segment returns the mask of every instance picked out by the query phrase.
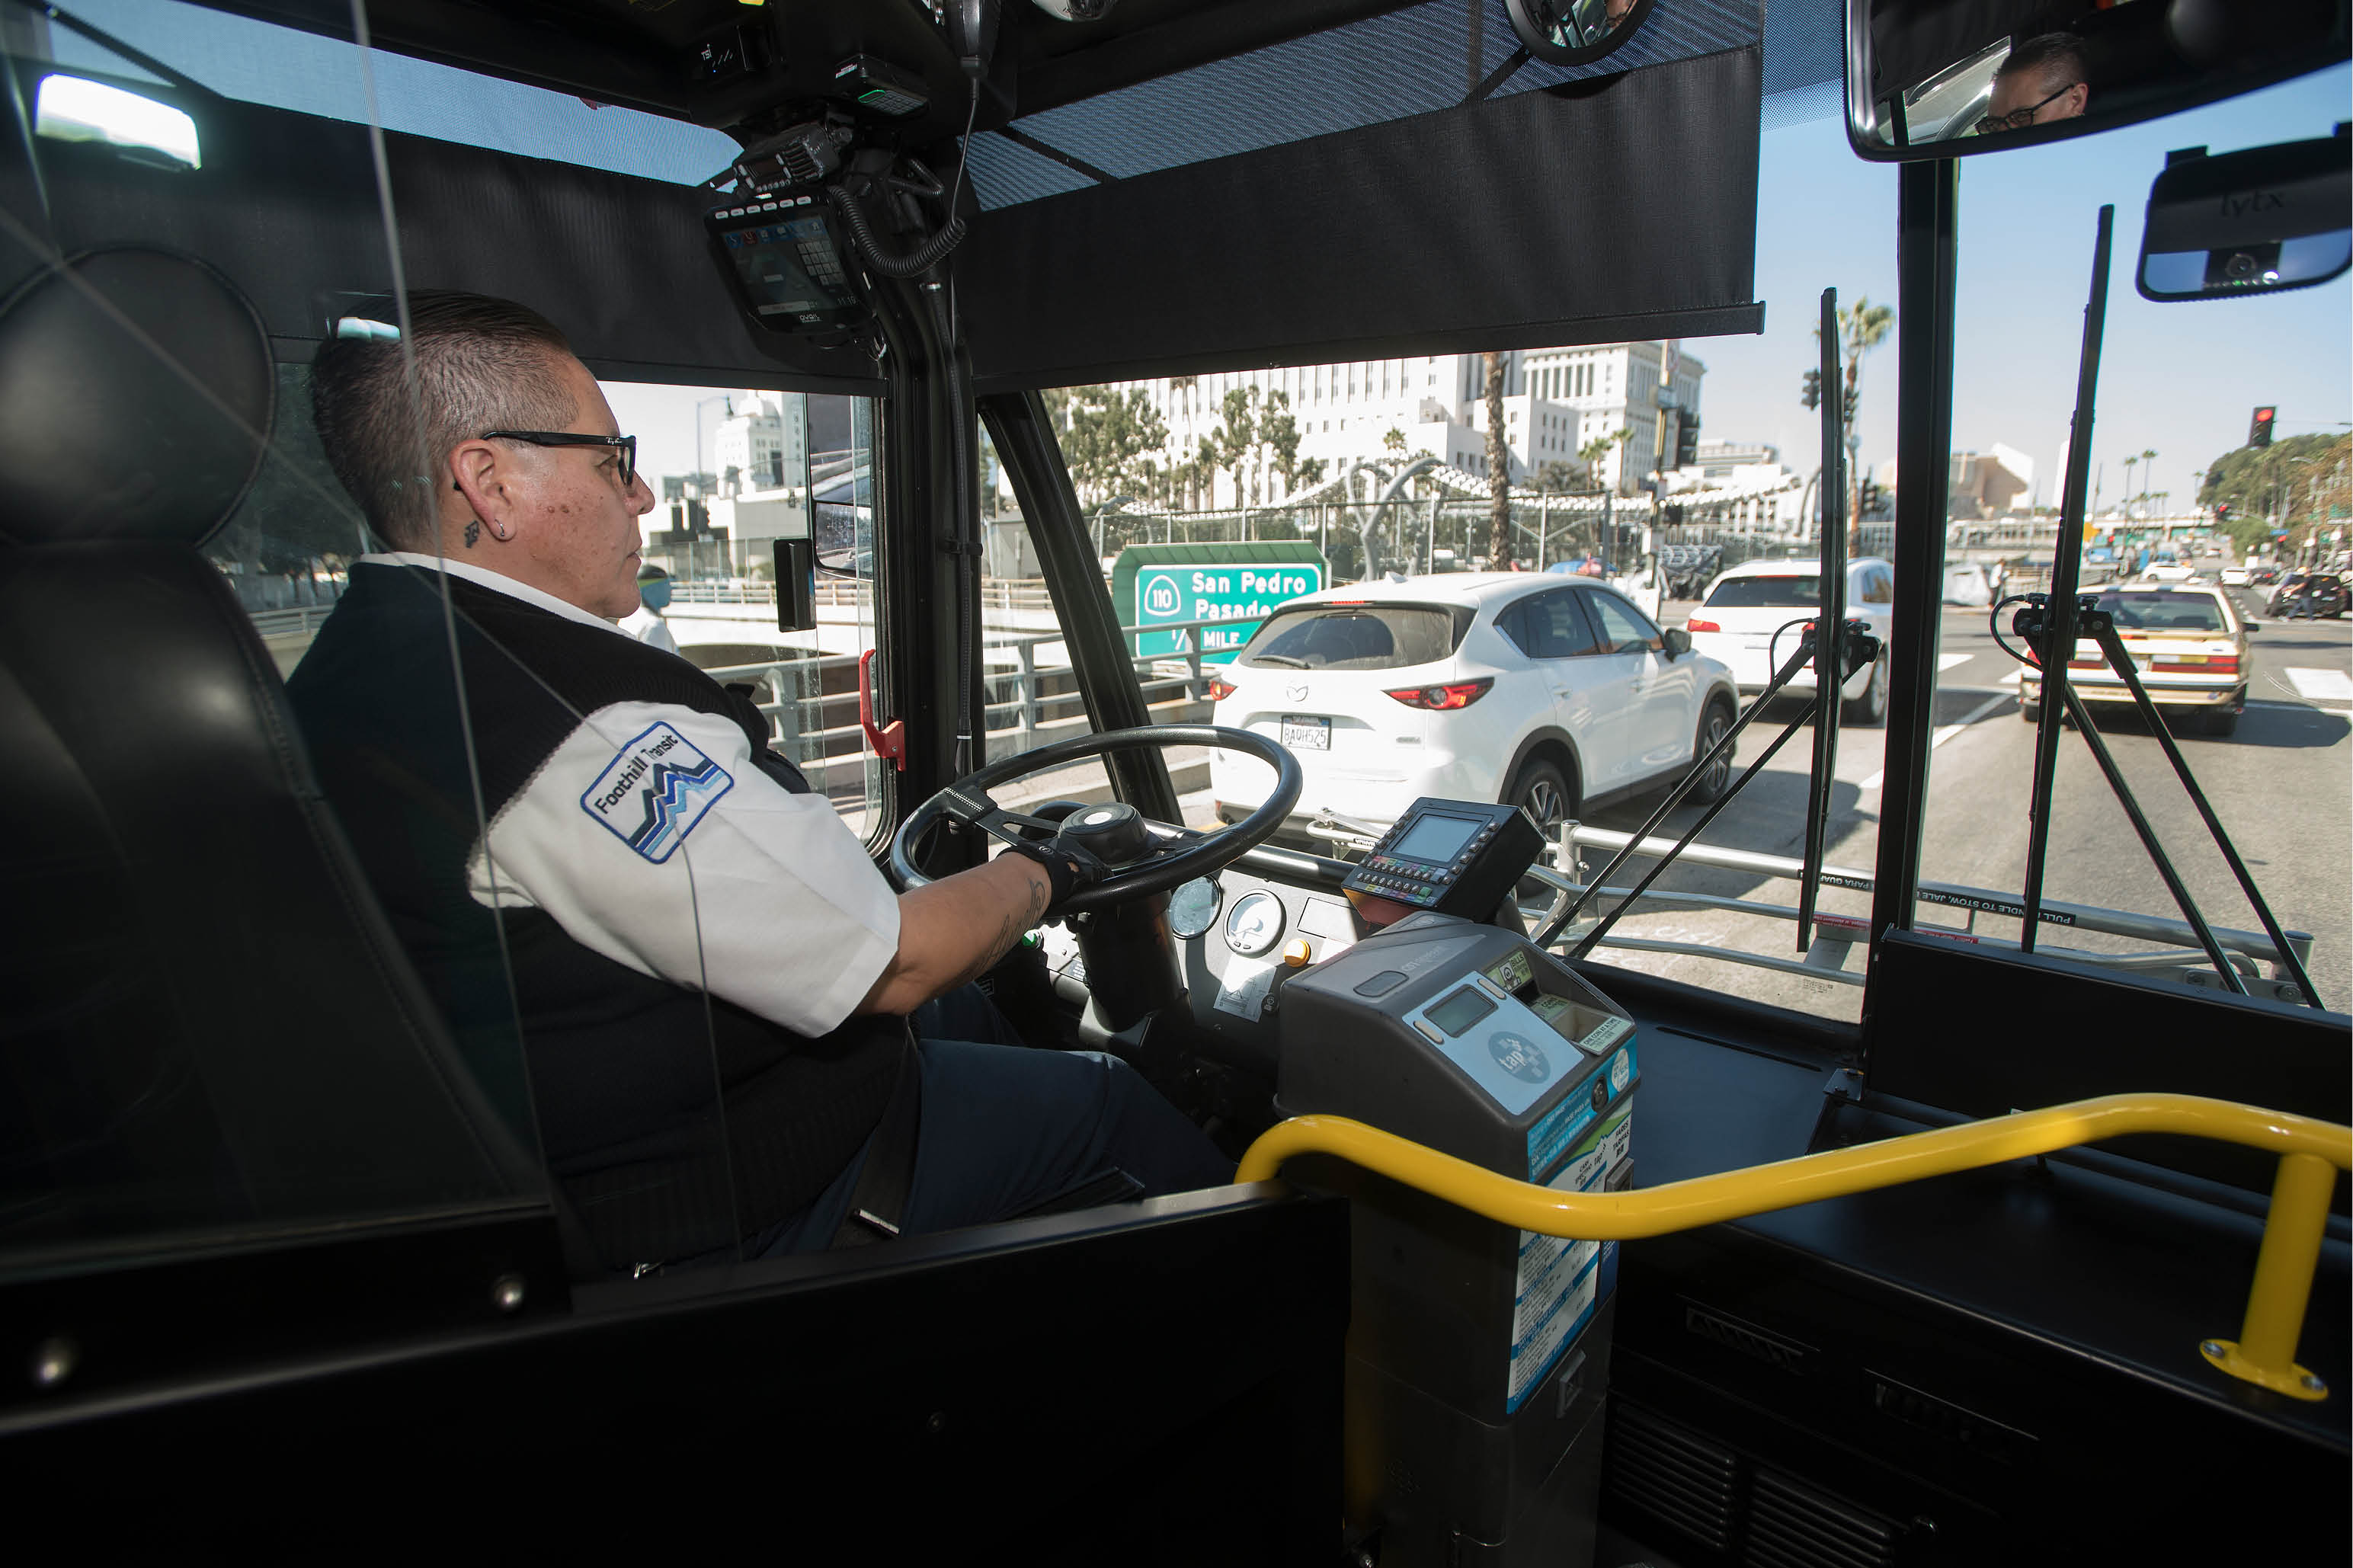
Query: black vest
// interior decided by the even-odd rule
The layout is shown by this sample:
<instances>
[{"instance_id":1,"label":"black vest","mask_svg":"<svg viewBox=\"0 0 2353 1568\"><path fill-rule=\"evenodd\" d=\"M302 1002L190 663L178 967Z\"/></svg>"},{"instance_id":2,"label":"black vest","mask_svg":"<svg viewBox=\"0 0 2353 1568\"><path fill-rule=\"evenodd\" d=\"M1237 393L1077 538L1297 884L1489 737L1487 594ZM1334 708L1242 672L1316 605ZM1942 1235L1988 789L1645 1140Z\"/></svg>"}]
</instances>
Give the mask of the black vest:
<instances>
[{"instance_id":1,"label":"black vest","mask_svg":"<svg viewBox=\"0 0 2353 1568\"><path fill-rule=\"evenodd\" d=\"M719 998L641 974L574 941L543 910L485 909L467 889L480 821L494 818L589 712L621 700L669 703L735 720L762 767L791 789L807 790L797 770L767 751L768 723L748 698L723 688L682 658L450 575L461 681L454 679L438 573L363 563L287 686L318 775L397 931L485 1087L526 1137L535 1122L539 1148L607 1262L617 1267L682 1257L730 1245L799 1211L846 1166L881 1116L904 1056L905 1025L894 1016L853 1016L826 1037L807 1038Z\"/></svg>"}]
</instances>

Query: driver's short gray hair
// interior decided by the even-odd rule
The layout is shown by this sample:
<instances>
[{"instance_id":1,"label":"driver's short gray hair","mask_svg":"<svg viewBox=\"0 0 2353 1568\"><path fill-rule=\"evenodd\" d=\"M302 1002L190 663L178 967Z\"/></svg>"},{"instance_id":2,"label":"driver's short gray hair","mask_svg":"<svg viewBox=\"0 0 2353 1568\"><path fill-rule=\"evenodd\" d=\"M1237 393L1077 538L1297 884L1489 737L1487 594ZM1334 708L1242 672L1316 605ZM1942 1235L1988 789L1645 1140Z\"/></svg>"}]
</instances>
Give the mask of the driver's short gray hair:
<instances>
[{"instance_id":1,"label":"driver's short gray hair","mask_svg":"<svg viewBox=\"0 0 2353 1568\"><path fill-rule=\"evenodd\" d=\"M2017 76L2031 71L2038 73L2047 91L2055 92L2066 87L2088 81L2081 40L2065 32L2044 34L2015 45L1997 72L1998 76Z\"/></svg>"},{"instance_id":2,"label":"driver's short gray hair","mask_svg":"<svg viewBox=\"0 0 2353 1568\"><path fill-rule=\"evenodd\" d=\"M312 361L311 396L315 426L331 465L379 537L399 548L430 551L438 544L438 500L449 453L459 444L496 428L561 430L571 425L579 412L561 376L561 360L572 352L561 330L529 308L506 300L452 290L409 292L406 342L375 337L330 337ZM359 313L387 323L397 319L389 300Z\"/></svg>"}]
</instances>

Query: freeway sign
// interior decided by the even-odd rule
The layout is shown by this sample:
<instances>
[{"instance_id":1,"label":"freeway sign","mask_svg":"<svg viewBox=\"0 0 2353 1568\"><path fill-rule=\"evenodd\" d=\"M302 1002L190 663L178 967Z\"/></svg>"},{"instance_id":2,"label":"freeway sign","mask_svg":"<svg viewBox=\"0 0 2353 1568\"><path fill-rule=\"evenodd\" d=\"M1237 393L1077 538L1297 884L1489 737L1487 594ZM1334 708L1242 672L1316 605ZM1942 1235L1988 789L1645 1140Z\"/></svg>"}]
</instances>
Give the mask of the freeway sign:
<instances>
[{"instance_id":1,"label":"freeway sign","mask_svg":"<svg viewBox=\"0 0 2353 1568\"><path fill-rule=\"evenodd\" d=\"M1249 639L1261 619L1284 601L1325 585L1326 564L1312 542L1271 542L1135 546L1123 552L1113 569L1113 601L1129 625L1145 629L1157 623L1232 620L1238 625L1155 632L1140 628L1134 639L1135 653L1142 657L1182 655L1198 634L1204 663L1228 663Z\"/></svg>"}]
</instances>

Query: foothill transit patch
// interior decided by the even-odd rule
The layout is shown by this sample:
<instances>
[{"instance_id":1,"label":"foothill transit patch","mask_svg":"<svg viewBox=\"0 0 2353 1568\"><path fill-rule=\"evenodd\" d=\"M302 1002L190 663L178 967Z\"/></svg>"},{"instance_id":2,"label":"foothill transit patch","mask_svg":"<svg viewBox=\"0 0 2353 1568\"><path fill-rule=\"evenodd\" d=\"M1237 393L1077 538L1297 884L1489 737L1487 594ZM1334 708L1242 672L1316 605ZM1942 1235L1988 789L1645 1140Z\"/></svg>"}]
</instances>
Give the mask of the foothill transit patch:
<instances>
[{"instance_id":1,"label":"foothill transit patch","mask_svg":"<svg viewBox=\"0 0 2353 1568\"><path fill-rule=\"evenodd\" d=\"M580 799L582 807L645 858L657 864L666 861L715 802L732 787L732 776L667 723L657 723L626 744Z\"/></svg>"}]
</instances>

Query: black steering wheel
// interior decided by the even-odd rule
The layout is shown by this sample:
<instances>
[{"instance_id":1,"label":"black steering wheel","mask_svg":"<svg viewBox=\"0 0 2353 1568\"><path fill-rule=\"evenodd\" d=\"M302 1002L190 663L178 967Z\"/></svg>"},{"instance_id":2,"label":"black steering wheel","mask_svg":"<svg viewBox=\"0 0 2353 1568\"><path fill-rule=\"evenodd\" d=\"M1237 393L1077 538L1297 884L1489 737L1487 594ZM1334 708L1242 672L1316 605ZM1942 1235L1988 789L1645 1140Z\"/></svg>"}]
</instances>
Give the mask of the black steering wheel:
<instances>
[{"instance_id":1,"label":"black steering wheel","mask_svg":"<svg viewBox=\"0 0 2353 1568\"><path fill-rule=\"evenodd\" d=\"M1053 911L1058 915L1093 912L1144 895L1165 891L1220 868L1269 837L1282 824L1303 790L1303 774L1290 752L1271 739L1247 731L1208 725L1154 725L1078 737L1047 745L987 765L934 795L902 822L890 845L890 866L904 889L923 886L931 880L914 867L911 849L942 817L1001 837L1014 833L1032 839L1051 835L1056 823L1005 811L988 795L990 788L1023 776L1114 751L1147 746L1202 745L1242 752L1270 763L1277 772L1276 786L1262 804L1240 822L1206 834L1176 825L1156 824L1155 847L1145 857L1118 866L1102 881L1073 895Z\"/></svg>"}]
</instances>

